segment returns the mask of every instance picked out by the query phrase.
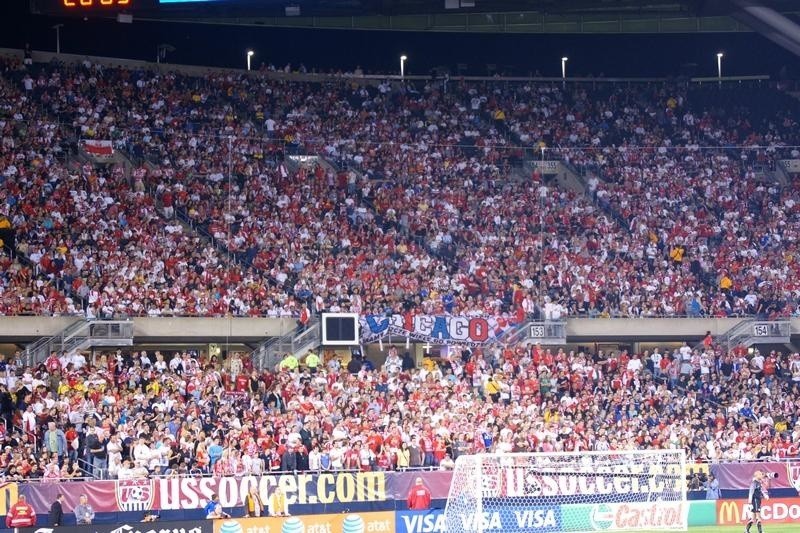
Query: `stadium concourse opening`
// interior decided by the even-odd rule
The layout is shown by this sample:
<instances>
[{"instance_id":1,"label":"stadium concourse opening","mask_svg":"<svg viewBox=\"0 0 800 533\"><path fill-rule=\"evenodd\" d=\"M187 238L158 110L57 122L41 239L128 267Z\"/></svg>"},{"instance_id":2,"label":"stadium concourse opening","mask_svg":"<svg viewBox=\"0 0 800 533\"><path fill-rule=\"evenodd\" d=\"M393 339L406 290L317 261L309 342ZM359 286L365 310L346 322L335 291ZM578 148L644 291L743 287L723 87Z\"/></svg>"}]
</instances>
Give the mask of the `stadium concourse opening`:
<instances>
[{"instance_id":1,"label":"stadium concourse opening","mask_svg":"<svg viewBox=\"0 0 800 533\"><path fill-rule=\"evenodd\" d=\"M589 2L506 1L441 2L437 9L412 0L376 2L201 2L177 7L153 1L37 2L0 20L0 116L0 474L0 516L24 533L57 528L64 533L266 533L350 533L664 531L789 530L800 520L800 285L800 112L793 31L778 36L782 50L761 38L764 8L785 28L793 28L796 7L775 1L754 12L708 2L616 2L613 11ZM625 32L682 32L679 36L629 35Z\"/></svg>"}]
</instances>

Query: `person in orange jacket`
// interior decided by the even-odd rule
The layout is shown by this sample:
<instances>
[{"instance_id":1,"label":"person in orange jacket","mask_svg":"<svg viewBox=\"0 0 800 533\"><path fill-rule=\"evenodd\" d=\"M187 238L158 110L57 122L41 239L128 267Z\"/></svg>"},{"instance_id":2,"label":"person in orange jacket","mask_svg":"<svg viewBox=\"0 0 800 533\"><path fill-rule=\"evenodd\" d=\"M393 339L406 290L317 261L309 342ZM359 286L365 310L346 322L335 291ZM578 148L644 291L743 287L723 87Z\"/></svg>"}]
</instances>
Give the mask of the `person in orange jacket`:
<instances>
[{"instance_id":1,"label":"person in orange jacket","mask_svg":"<svg viewBox=\"0 0 800 533\"><path fill-rule=\"evenodd\" d=\"M32 506L28 504L24 495L20 495L17 502L9 508L6 518L6 528L32 527L36 525L37 516Z\"/></svg>"}]
</instances>

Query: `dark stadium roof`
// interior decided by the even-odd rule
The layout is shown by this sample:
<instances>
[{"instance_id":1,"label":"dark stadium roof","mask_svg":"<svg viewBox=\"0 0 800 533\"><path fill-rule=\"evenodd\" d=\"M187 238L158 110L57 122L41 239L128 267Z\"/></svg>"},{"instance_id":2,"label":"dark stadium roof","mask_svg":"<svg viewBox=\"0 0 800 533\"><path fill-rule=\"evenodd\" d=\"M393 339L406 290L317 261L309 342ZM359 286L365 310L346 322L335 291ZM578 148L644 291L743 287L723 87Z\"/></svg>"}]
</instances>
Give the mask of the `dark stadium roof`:
<instances>
[{"instance_id":1,"label":"dark stadium roof","mask_svg":"<svg viewBox=\"0 0 800 533\"><path fill-rule=\"evenodd\" d=\"M0 45L19 48L28 43L37 50L54 50L54 25L61 23L62 51L110 57L152 59L161 42L171 46L166 61L213 66L242 66L242 50L255 49L257 63L300 64L319 69L353 68L356 64L368 71L395 72L400 54L411 56L410 72L417 75L444 66L480 76L497 71L524 76L535 71L550 76L561 75L560 63L551 59L570 56L570 75L588 74L629 77L676 75L716 75L716 53L724 50L726 75L778 74L786 67L792 76L800 50L800 31L774 29L744 16L740 3L754 0L224 0L204 3L158 5L157 0L136 0L131 24L118 24L117 10L65 11L57 0L19 0L9 3L8 14L0 19ZM784 14L790 23L800 22L800 0L757 0L762 4Z\"/></svg>"},{"instance_id":2,"label":"dark stadium roof","mask_svg":"<svg viewBox=\"0 0 800 533\"><path fill-rule=\"evenodd\" d=\"M556 14L576 13L627 12L672 12L697 13L706 2L695 0L649 0L645 2L638 0L473 0L469 2L454 0L453 4L460 7L447 8L445 0L310 0L297 2L310 14L314 12L325 13L340 13L344 11L361 15L376 14L388 15L407 14L428 14L452 11L464 11L476 13L487 12L542 12Z\"/></svg>"},{"instance_id":3,"label":"dark stadium roof","mask_svg":"<svg viewBox=\"0 0 800 533\"><path fill-rule=\"evenodd\" d=\"M478 13L495 13L536 12L550 14L659 14L705 16L716 16L730 14L734 8L728 0L520 0L303 0L261 0L260 4L282 9L288 5L300 6L303 15L323 16L328 15L378 15L429 14L453 12ZM778 10L790 11L799 9L797 0L765 0L759 3Z\"/></svg>"},{"instance_id":4,"label":"dark stadium roof","mask_svg":"<svg viewBox=\"0 0 800 533\"><path fill-rule=\"evenodd\" d=\"M273 27L445 32L574 34L578 33L633 34L742 32L752 30L750 23L738 16L743 2L753 2L800 20L800 2L795 0L629 0L227 0L200 4L173 4L133 15L154 20L178 20L218 24L251 25Z\"/></svg>"},{"instance_id":5,"label":"dark stadium roof","mask_svg":"<svg viewBox=\"0 0 800 533\"><path fill-rule=\"evenodd\" d=\"M453 12L476 13L494 13L535 12L551 14L658 14L704 16L729 15L734 9L733 5L726 0L509 0L428 0L270 0L259 3L276 5L282 9L287 5L296 5L300 7L304 15L376 15L429 14ZM783 11L791 11L800 9L796 0L765 0L757 3Z\"/></svg>"}]
</instances>

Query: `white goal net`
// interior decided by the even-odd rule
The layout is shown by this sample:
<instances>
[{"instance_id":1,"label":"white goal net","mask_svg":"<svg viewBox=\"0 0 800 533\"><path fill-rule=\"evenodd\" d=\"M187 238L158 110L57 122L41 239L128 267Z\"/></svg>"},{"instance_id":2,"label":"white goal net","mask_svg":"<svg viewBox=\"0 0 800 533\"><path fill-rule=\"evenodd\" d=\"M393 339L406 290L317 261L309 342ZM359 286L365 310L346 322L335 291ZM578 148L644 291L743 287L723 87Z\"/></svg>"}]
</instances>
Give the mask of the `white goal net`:
<instances>
[{"instance_id":1,"label":"white goal net","mask_svg":"<svg viewBox=\"0 0 800 533\"><path fill-rule=\"evenodd\" d=\"M445 511L446 533L519 532L665 531L685 531L688 524L688 508L685 473L685 450L654 450L650 451L625 451L558 453L484 454L458 457L456 463Z\"/></svg>"}]
</instances>

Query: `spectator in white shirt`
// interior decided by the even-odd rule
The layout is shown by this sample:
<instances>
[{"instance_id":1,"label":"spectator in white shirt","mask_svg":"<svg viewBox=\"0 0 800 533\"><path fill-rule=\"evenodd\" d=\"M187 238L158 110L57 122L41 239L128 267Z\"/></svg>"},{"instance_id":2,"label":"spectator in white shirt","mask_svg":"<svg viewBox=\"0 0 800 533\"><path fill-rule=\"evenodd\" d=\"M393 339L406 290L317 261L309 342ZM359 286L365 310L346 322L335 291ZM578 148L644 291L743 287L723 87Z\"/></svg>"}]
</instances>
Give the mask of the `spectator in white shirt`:
<instances>
[{"instance_id":1,"label":"spectator in white shirt","mask_svg":"<svg viewBox=\"0 0 800 533\"><path fill-rule=\"evenodd\" d=\"M134 448L133 453L133 457L134 461L138 464L140 463L145 464L151 459L151 450L149 446L148 446L144 437L140 437L137 443Z\"/></svg>"},{"instance_id":2,"label":"spectator in white shirt","mask_svg":"<svg viewBox=\"0 0 800 533\"><path fill-rule=\"evenodd\" d=\"M85 367L87 363L86 359L83 354L79 353L74 353L70 359L71 364L72 363L75 370L78 371Z\"/></svg>"},{"instance_id":3,"label":"spectator in white shirt","mask_svg":"<svg viewBox=\"0 0 800 533\"><path fill-rule=\"evenodd\" d=\"M642 370L642 363L640 359L638 354L635 354L632 359L628 361L627 370L637 373Z\"/></svg>"}]
</instances>

